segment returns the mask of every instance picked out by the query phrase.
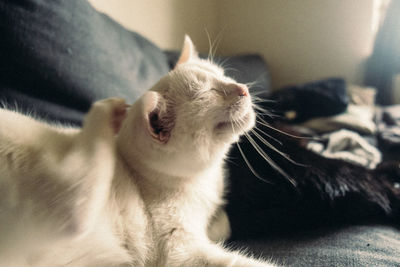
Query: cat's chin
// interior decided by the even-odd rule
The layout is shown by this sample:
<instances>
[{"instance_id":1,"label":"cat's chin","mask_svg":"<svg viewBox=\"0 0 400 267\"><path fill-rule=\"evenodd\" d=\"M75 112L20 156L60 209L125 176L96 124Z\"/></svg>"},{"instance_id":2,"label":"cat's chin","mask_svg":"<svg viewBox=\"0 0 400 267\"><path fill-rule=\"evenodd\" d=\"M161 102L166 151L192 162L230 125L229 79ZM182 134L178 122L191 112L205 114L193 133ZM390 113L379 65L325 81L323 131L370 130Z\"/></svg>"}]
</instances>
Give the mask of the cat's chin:
<instances>
[{"instance_id":1,"label":"cat's chin","mask_svg":"<svg viewBox=\"0 0 400 267\"><path fill-rule=\"evenodd\" d=\"M248 112L243 116L236 118L228 120L225 120L217 123L215 127L215 131L218 133L222 133L238 135L238 136L243 134L253 128L255 124L255 117L254 110L253 112L252 110Z\"/></svg>"}]
</instances>

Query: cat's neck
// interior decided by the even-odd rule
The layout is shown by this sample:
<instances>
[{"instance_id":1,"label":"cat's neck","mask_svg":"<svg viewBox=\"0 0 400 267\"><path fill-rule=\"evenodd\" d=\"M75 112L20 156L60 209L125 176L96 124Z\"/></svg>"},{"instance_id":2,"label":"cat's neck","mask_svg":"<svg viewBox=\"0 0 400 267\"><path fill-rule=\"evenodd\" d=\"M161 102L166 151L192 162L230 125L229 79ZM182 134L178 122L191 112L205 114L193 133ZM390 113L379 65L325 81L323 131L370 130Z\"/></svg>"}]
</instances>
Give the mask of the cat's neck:
<instances>
[{"instance_id":1,"label":"cat's neck","mask_svg":"<svg viewBox=\"0 0 400 267\"><path fill-rule=\"evenodd\" d=\"M155 189L162 189L163 191L181 189L192 184L196 184L200 180L204 180L204 176L208 176L217 170L223 169L224 163L225 153L220 153L207 163L202 169L194 171L189 171L186 173L181 173L177 175L160 170L156 168L157 164L153 164L149 165L145 162L153 159L144 159L141 156L134 153L127 154L119 150L118 155L119 160L123 163L124 167L129 173L130 179L132 179L141 186L149 186Z\"/></svg>"},{"instance_id":2,"label":"cat's neck","mask_svg":"<svg viewBox=\"0 0 400 267\"><path fill-rule=\"evenodd\" d=\"M122 155L118 155L118 160L114 179L113 194L117 200L120 210L130 210L131 204L132 195L140 197L140 203L148 213L149 218L154 221L164 218L168 216L173 226L175 218L178 222L180 216L184 214L189 217L188 221L189 229L193 225L206 229L207 221L210 215L214 213L217 206L223 203L222 197L224 189L223 174L223 158L211 165L203 171L198 173L194 176L182 177L176 177L147 168L147 167L137 163L133 167ZM196 216L188 216L193 213L194 208L196 211ZM171 214L171 210L180 211L176 214Z\"/></svg>"},{"instance_id":3,"label":"cat's neck","mask_svg":"<svg viewBox=\"0 0 400 267\"><path fill-rule=\"evenodd\" d=\"M161 172L145 165L140 162L140 159L126 159L122 153L118 153L119 163L117 163L121 166L116 168L116 180L128 179L130 183L134 183L137 187L143 197L144 201L148 200L155 201L169 198L169 196L176 196L185 191L187 195L190 191L196 195L196 191L209 187L212 191L214 186L222 183L224 160L224 153L219 157L214 159L207 167L200 171L195 173L189 173L185 176L176 176ZM122 188L118 190L126 190Z\"/></svg>"}]
</instances>

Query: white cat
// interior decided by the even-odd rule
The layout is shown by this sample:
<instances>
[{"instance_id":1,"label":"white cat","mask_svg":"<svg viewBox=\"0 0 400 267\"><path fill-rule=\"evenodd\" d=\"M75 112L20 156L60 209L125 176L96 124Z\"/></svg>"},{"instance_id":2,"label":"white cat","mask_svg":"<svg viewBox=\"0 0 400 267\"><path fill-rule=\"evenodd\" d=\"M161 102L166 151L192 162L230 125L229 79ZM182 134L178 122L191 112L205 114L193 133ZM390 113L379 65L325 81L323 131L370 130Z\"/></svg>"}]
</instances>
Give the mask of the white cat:
<instances>
[{"instance_id":1,"label":"white cat","mask_svg":"<svg viewBox=\"0 0 400 267\"><path fill-rule=\"evenodd\" d=\"M191 40L186 36L183 50L176 67L138 100L127 112L124 99L107 99L94 104L85 119L82 129L64 129L48 125L11 111L0 109L0 266L273 266L263 261L249 258L223 248L214 241L221 241L229 236L229 225L225 212L220 208L224 203L224 159L231 144L238 140L239 136L253 127L255 123L255 116L247 87L225 76L222 69L206 60L199 59Z\"/></svg>"}]
</instances>

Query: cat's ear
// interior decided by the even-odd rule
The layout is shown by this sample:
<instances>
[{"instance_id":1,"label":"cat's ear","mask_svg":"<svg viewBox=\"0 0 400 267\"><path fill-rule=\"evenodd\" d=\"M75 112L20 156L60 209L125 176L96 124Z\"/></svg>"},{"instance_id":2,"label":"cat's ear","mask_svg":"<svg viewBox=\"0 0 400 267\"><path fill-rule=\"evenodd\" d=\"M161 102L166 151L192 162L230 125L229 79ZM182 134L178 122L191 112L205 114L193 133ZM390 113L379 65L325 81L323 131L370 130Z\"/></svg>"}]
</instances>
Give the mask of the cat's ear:
<instances>
[{"instance_id":1,"label":"cat's ear","mask_svg":"<svg viewBox=\"0 0 400 267\"><path fill-rule=\"evenodd\" d=\"M174 123L174 118L168 113L165 101L163 97L158 93L153 91L149 91L142 96L143 106L142 115L143 113L143 121L147 131L151 138L160 143L164 144L168 142Z\"/></svg>"},{"instance_id":2,"label":"cat's ear","mask_svg":"<svg viewBox=\"0 0 400 267\"><path fill-rule=\"evenodd\" d=\"M177 65L188 62L189 61L193 59L198 58L198 54L192 41L188 35L185 35L183 47L179 58L176 65Z\"/></svg>"}]
</instances>

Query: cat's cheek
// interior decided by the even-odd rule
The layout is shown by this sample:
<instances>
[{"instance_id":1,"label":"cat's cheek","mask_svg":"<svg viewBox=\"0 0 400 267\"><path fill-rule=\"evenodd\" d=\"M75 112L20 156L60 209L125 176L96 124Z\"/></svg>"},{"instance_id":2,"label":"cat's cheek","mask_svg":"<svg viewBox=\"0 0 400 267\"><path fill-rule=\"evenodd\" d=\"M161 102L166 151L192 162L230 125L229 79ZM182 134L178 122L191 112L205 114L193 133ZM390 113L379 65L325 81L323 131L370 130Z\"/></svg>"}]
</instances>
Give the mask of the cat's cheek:
<instances>
[{"instance_id":1,"label":"cat's cheek","mask_svg":"<svg viewBox=\"0 0 400 267\"><path fill-rule=\"evenodd\" d=\"M252 109L249 113L248 118L249 116L248 120L248 124L245 130L246 131L248 131L255 127L256 121L256 115L254 111Z\"/></svg>"},{"instance_id":2,"label":"cat's cheek","mask_svg":"<svg viewBox=\"0 0 400 267\"><path fill-rule=\"evenodd\" d=\"M231 144L239 141L240 137L241 136L237 133L230 131L225 131L223 132L219 132L215 135L215 139L217 142L218 143L227 144Z\"/></svg>"}]
</instances>

